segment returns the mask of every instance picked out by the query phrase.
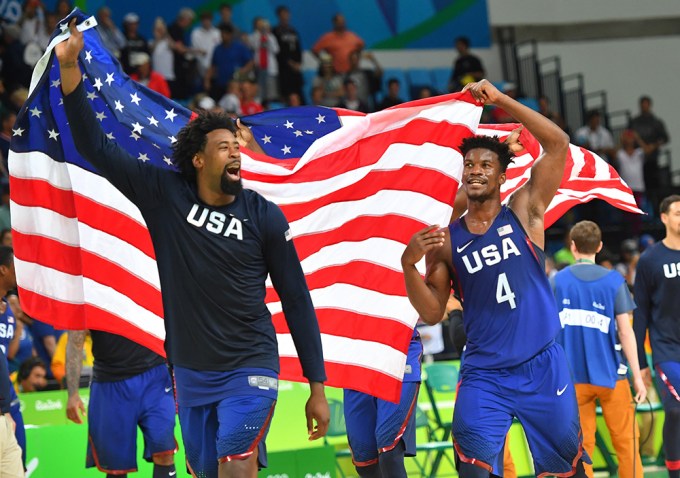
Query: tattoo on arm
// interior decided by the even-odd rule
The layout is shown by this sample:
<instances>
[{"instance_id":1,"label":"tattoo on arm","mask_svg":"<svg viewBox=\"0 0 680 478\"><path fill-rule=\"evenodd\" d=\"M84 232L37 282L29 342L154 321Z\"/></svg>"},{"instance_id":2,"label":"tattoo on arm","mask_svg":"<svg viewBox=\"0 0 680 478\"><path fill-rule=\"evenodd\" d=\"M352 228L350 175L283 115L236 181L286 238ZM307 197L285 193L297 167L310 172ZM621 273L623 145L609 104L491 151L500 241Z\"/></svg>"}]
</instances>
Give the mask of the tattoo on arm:
<instances>
[{"instance_id":1,"label":"tattoo on arm","mask_svg":"<svg viewBox=\"0 0 680 478\"><path fill-rule=\"evenodd\" d=\"M66 376L67 388L69 397L77 393L78 393L79 384L82 367L82 354L86 332L84 329L79 331L68 331L68 336L66 352Z\"/></svg>"}]
</instances>

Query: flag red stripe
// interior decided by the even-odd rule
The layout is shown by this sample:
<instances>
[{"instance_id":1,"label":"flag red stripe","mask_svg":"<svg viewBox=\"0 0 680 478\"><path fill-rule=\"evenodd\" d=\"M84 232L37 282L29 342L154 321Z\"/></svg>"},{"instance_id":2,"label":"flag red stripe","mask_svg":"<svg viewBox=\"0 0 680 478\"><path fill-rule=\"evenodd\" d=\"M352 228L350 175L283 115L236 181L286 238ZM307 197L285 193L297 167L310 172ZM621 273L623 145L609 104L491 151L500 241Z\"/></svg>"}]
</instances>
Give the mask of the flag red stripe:
<instances>
[{"instance_id":1,"label":"flag red stripe","mask_svg":"<svg viewBox=\"0 0 680 478\"><path fill-rule=\"evenodd\" d=\"M34 235L23 234L18 231L13 231L13 237L16 242L15 253L17 258L26 262L39 264L45 267L54 269L67 274L78 276L83 275L96 282L112 288L158 316L163 318L163 309L160 291L150 284L118 265L105 258L74 246L67 245L46 237Z\"/></svg>"},{"instance_id":2,"label":"flag red stripe","mask_svg":"<svg viewBox=\"0 0 680 478\"><path fill-rule=\"evenodd\" d=\"M369 197L385 190L421 192L445 204L452 204L455 197L457 182L452 176L448 176L440 171L432 169L426 169L420 166L406 165L398 170L388 171L372 171L358 182L311 200L296 204L280 205L281 209L289 222L295 221L326 205L359 200ZM450 188L444 187L444 181L450 181L452 185ZM437 184L438 188L433 188L432 184Z\"/></svg>"},{"instance_id":3,"label":"flag red stripe","mask_svg":"<svg viewBox=\"0 0 680 478\"><path fill-rule=\"evenodd\" d=\"M127 242L148 256L155 259L155 254L148 231L143 225L112 207L104 205L78 193L57 188L44 180L13 178L12 200L19 205L30 207L38 207L53 211L66 217L73 218L78 216L78 221Z\"/></svg>"},{"instance_id":4,"label":"flag red stripe","mask_svg":"<svg viewBox=\"0 0 680 478\"><path fill-rule=\"evenodd\" d=\"M244 170L242 174L244 179L273 184L294 184L331 178L358 168L372 165L378 162L392 144L402 144L421 145L426 142L447 147L457 147L463 139L472 133L466 125L443 122L436 122L424 119L414 119L403 127L360 139L348 148L320 157L306 164L293 175L276 175L256 173Z\"/></svg>"},{"instance_id":5,"label":"flag red stripe","mask_svg":"<svg viewBox=\"0 0 680 478\"><path fill-rule=\"evenodd\" d=\"M401 381L381 372L354 365L337 363L326 361L325 366L328 379L325 383L326 386L351 389L373 395L378 395L382 397L391 397L391 401L397 403L401 392ZM281 369L280 379L301 382L307 382L303 375L298 359L289 357L280 357Z\"/></svg>"},{"instance_id":6,"label":"flag red stripe","mask_svg":"<svg viewBox=\"0 0 680 478\"><path fill-rule=\"evenodd\" d=\"M161 355L165 356L163 341L134 325L107 311L88 304L74 304L64 302L38 294L26 289L19 287L19 295L21 299L22 308L28 313L37 317L49 317L49 323L59 330L81 330L89 328L113 333L127 337Z\"/></svg>"}]
</instances>

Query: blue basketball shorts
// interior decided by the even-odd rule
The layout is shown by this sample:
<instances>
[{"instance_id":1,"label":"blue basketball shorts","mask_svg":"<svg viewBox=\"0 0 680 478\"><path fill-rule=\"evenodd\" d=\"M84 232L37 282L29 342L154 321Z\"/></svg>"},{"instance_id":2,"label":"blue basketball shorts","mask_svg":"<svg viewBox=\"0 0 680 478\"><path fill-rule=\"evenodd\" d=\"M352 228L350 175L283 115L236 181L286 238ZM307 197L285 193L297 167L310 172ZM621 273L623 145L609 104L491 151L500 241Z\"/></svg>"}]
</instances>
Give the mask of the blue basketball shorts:
<instances>
[{"instance_id":1,"label":"blue basketball shorts","mask_svg":"<svg viewBox=\"0 0 680 478\"><path fill-rule=\"evenodd\" d=\"M568 474L572 472L580 458L588 459L582 447L582 439L576 395L565 353L559 344L553 343L527 362L511 368L489 370L463 366L456 401L453 420L453 432L454 446L459 459L474 464L500 476L503 470L498 468L502 462L503 448L506 436L514 416L520 421L524 429L533 458L536 476Z\"/></svg>"},{"instance_id":2,"label":"blue basketball shorts","mask_svg":"<svg viewBox=\"0 0 680 478\"><path fill-rule=\"evenodd\" d=\"M404 382L402 386L401 396L398 404L379 399L365 393L344 389L344 412L349 445L351 449L354 464L359 467L372 465L378 462L379 453L390 451L403 439L405 447L405 456L416 456L415 423L415 412L420 382Z\"/></svg>"},{"instance_id":3,"label":"blue basketball shorts","mask_svg":"<svg viewBox=\"0 0 680 478\"><path fill-rule=\"evenodd\" d=\"M171 378L166 365L161 364L133 377L115 382L92 382L88 410L88 431L89 435L86 466L91 467L96 466L100 471L111 474L131 473L137 471L137 426L141 429L144 439L144 459L152 462L153 455L166 454L174 454L177 450L177 444L174 437L175 409Z\"/></svg>"},{"instance_id":4,"label":"blue basketball shorts","mask_svg":"<svg viewBox=\"0 0 680 478\"><path fill-rule=\"evenodd\" d=\"M660 383L659 389L663 404L666 409L680 407L680 362L669 362L661 362L655 366L657 379Z\"/></svg>"},{"instance_id":5,"label":"blue basketball shorts","mask_svg":"<svg viewBox=\"0 0 680 478\"><path fill-rule=\"evenodd\" d=\"M209 372L222 376L220 388L227 392L216 401L205 404L189 406L178 405L179 416L188 467L195 476L203 478L218 478L219 463L248 458L257 451L258 467L263 468L267 466L265 440L275 408L278 385L277 379L270 376L253 375L239 372ZM186 387L175 367L175 375L179 396L181 387Z\"/></svg>"}]
</instances>

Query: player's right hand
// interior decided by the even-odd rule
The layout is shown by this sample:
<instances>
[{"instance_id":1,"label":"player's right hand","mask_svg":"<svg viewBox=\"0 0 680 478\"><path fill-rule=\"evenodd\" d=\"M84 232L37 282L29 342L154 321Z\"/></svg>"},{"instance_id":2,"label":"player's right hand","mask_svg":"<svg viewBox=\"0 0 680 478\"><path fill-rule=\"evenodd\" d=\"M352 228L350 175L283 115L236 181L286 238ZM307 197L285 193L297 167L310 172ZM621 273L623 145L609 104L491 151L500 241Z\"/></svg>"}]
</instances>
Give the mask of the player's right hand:
<instances>
[{"instance_id":1,"label":"player's right hand","mask_svg":"<svg viewBox=\"0 0 680 478\"><path fill-rule=\"evenodd\" d=\"M79 424L83 423L82 417L86 415L86 410L84 404L80 398L79 394L74 394L68 398L66 413L67 418L75 423Z\"/></svg>"},{"instance_id":2,"label":"player's right hand","mask_svg":"<svg viewBox=\"0 0 680 478\"><path fill-rule=\"evenodd\" d=\"M409 265L414 266L424 257L426 253L436 248L443 246L445 241L445 234L438 224L433 226L428 226L415 233L412 237L403 254L401 260L404 266Z\"/></svg>"},{"instance_id":3,"label":"player's right hand","mask_svg":"<svg viewBox=\"0 0 680 478\"><path fill-rule=\"evenodd\" d=\"M55 53L60 64L64 64L78 61L78 57L84 45L83 33L79 31L76 26L76 18L72 18L69 24L70 36L67 40L59 43L55 46Z\"/></svg>"}]
</instances>

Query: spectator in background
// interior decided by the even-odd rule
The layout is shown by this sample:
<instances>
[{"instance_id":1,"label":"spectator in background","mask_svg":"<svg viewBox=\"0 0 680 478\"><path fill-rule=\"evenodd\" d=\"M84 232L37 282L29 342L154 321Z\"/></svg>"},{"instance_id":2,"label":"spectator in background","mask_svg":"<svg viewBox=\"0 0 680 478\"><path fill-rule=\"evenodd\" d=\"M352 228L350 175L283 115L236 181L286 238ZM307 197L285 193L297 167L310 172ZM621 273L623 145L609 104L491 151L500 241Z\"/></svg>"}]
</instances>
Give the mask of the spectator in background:
<instances>
[{"instance_id":1,"label":"spectator in background","mask_svg":"<svg viewBox=\"0 0 680 478\"><path fill-rule=\"evenodd\" d=\"M322 54L318 74L313 80L313 86L317 86L321 87L323 94L321 104L328 107L334 107L338 106L344 93L342 76L335 71L331 58L326 54Z\"/></svg>"},{"instance_id":2,"label":"spectator in background","mask_svg":"<svg viewBox=\"0 0 680 478\"><path fill-rule=\"evenodd\" d=\"M57 343L56 350L51 363L51 367L54 377L59 383L61 388L65 388L66 366L67 345L70 334L70 332L61 335ZM91 374L91 370L94 360L92 352L92 337L87 333L84 338L83 345L81 351L81 365L85 367L88 374Z\"/></svg>"},{"instance_id":3,"label":"spectator in background","mask_svg":"<svg viewBox=\"0 0 680 478\"><path fill-rule=\"evenodd\" d=\"M103 45L117 58L120 59L122 51L126 43L126 38L120 30L112 20L112 13L110 8L106 6L102 6L97 12L97 30L101 36Z\"/></svg>"},{"instance_id":4,"label":"spectator in background","mask_svg":"<svg viewBox=\"0 0 680 478\"><path fill-rule=\"evenodd\" d=\"M545 95L541 95L538 100L539 112L559 126L562 130L568 133L568 127L560 114L552 109L549 98Z\"/></svg>"},{"instance_id":5,"label":"spectator in background","mask_svg":"<svg viewBox=\"0 0 680 478\"><path fill-rule=\"evenodd\" d=\"M233 13L231 4L225 2L225 3L220 4L219 10L220 20L220 25L228 25L232 27L232 31L235 38L241 40L243 35L241 31L233 22Z\"/></svg>"},{"instance_id":6,"label":"spectator in background","mask_svg":"<svg viewBox=\"0 0 680 478\"><path fill-rule=\"evenodd\" d=\"M398 79L394 78L390 78L387 83L387 93L383 99L378 106L378 110L382 110L399 104L403 103L403 100L400 96L400 83Z\"/></svg>"},{"instance_id":7,"label":"spectator in background","mask_svg":"<svg viewBox=\"0 0 680 478\"><path fill-rule=\"evenodd\" d=\"M172 49L174 53L174 70L175 74L174 91L172 91L172 98L183 100L189 98L196 88L197 80L197 61L194 55L194 51L190 46L190 27L195 17L195 12L190 8L182 8L178 13L174 22L168 26L168 33L172 40Z\"/></svg>"},{"instance_id":8,"label":"spectator in background","mask_svg":"<svg viewBox=\"0 0 680 478\"><path fill-rule=\"evenodd\" d=\"M481 60L476 56L470 53L470 40L466 37L462 36L455 39L455 45L458 55L454 63L449 83L449 92L455 92L460 91L467 84L471 82L480 81L485 75L485 71Z\"/></svg>"},{"instance_id":9,"label":"spectator in background","mask_svg":"<svg viewBox=\"0 0 680 478\"><path fill-rule=\"evenodd\" d=\"M54 379L50 366L56 348L56 344L63 331L56 330L52 325L33 319L30 327L30 331L34 340L34 346L38 356L43 363L46 370L46 377L49 379Z\"/></svg>"},{"instance_id":10,"label":"spectator in background","mask_svg":"<svg viewBox=\"0 0 680 478\"><path fill-rule=\"evenodd\" d=\"M660 175L659 168L659 159L660 147L669 141L669 136L666 130L664 122L655 116L652 111L652 99L648 96L642 96L639 101L640 110L639 115L635 117L630 121L629 128L636 132L641 140L648 146L645 149L645 161L644 168L645 188L651 201L654 205L658 204L658 196L657 192L660 187L667 184L670 178L665 178Z\"/></svg>"},{"instance_id":11,"label":"spectator in background","mask_svg":"<svg viewBox=\"0 0 680 478\"><path fill-rule=\"evenodd\" d=\"M375 111L375 94L379 91L382 80L383 71L375 56L372 52L355 50L350 53L349 57L350 69L345 75L345 79L350 79L356 84L358 98L367 105L370 111ZM361 68L361 61L362 57L372 63L373 68Z\"/></svg>"},{"instance_id":12,"label":"spectator in background","mask_svg":"<svg viewBox=\"0 0 680 478\"><path fill-rule=\"evenodd\" d=\"M58 20L64 19L73 9L71 2L67 0L58 0L55 5L54 12L56 15Z\"/></svg>"},{"instance_id":13,"label":"spectator in background","mask_svg":"<svg viewBox=\"0 0 680 478\"><path fill-rule=\"evenodd\" d=\"M431 87L427 86L424 86L419 89L417 99L422 99L429 98L433 96L433 92Z\"/></svg>"},{"instance_id":14,"label":"spectator in background","mask_svg":"<svg viewBox=\"0 0 680 478\"><path fill-rule=\"evenodd\" d=\"M502 108L495 106L490 111L490 115L492 122L497 123L511 123L515 122L514 118ZM504 82L501 87L501 91L513 99L517 99L517 88L515 84L511 82Z\"/></svg>"},{"instance_id":15,"label":"spectator in background","mask_svg":"<svg viewBox=\"0 0 680 478\"><path fill-rule=\"evenodd\" d=\"M350 70L349 56L351 52L363 50L365 44L363 40L357 35L347 29L344 15L338 13L333 16L333 30L322 35L313 47L311 52L318 58L320 58L320 54L323 50L330 55L335 72L339 74L345 74Z\"/></svg>"},{"instance_id":16,"label":"spectator in background","mask_svg":"<svg viewBox=\"0 0 680 478\"><path fill-rule=\"evenodd\" d=\"M601 124L601 114L599 110L591 110L587 112L585 125L576 130L574 138L575 143L594 152L611 164L616 155L615 145L611 132Z\"/></svg>"},{"instance_id":17,"label":"spectator in background","mask_svg":"<svg viewBox=\"0 0 680 478\"><path fill-rule=\"evenodd\" d=\"M291 93L287 96L286 101L286 106L290 107L294 107L301 106L303 105L302 100L302 99L299 94L295 93Z\"/></svg>"},{"instance_id":18,"label":"spectator in background","mask_svg":"<svg viewBox=\"0 0 680 478\"><path fill-rule=\"evenodd\" d=\"M204 89L209 92L213 99L219 99L224 95L229 81L233 80L235 75L241 78L251 71L254 65L251 51L241 42L234 38L234 31L232 26L228 24L221 24L220 29L222 42L218 45L214 49L210 67L206 73L204 80Z\"/></svg>"},{"instance_id":19,"label":"spectator in background","mask_svg":"<svg viewBox=\"0 0 680 478\"><path fill-rule=\"evenodd\" d=\"M133 70L130 64L130 58L133 53L140 52L149 53L149 47L146 38L139 34L139 17L135 12L130 12L125 15L123 19L123 32L125 39L125 44L121 52L120 61L124 71L129 75Z\"/></svg>"},{"instance_id":20,"label":"spectator in background","mask_svg":"<svg viewBox=\"0 0 680 478\"><path fill-rule=\"evenodd\" d=\"M27 0L24 2L22 15L19 21L21 29L20 41L25 45L35 42L41 45L46 43L49 38L45 39L45 11L44 6L40 0Z\"/></svg>"},{"instance_id":21,"label":"spectator in background","mask_svg":"<svg viewBox=\"0 0 680 478\"><path fill-rule=\"evenodd\" d=\"M319 106L323 106L323 88L320 86L312 86L310 90L310 101L312 105Z\"/></svg>"},{"instance_id":22,"label":"spectator in background","mask_svg":"<svg viewBox=\"0 0 680 478\"><path fill-rule=\"evenodd\" d=\"M282 98L289 98L289 94L296 93L301 99L304 84L302 72L302 48L299 35L297 31L290 23L290 10L285 6L277 6L276 11L279 22L277 26L273 29L273 33L277 40L279 47L277 58L279 73L279 92Z\"/></svg>"},{"instance_id":23,"label":"spectator in background","mask_svg":"<svg viewBox=\"0 0 680 478\"><path fill-rule=\"evenodd\" d=\"M0 230L0 245L11 247L13 246L12 230L8 228L7 228Z\"/></svg>"},{"instance_id":24,"label":"spectator in background","mask_svg":"<svg viewBox=\"0 0 680 478\"><path fill-rule=\"evenodd\" d=\"M250 115L262 112L264 109L263 105L258 100L258 83L253 77L249 77L240 83L241 95L241 108L243 115Z\"/></svg>"},{"instance_id":25,"label":"spectator in background","mask_svg":"<svg viewBox=\"0 0 680 478\"><path fill-rule=\"evenodd\" d=\"M152 90L157 92L162 95L169 98L171 94L168 83L162 75L152 69L149 54L142 52L137 52L132 55L130 60L131 66L135 70L130 74L131 79L136 81Z\"/></svg>"},{"instance_id":26,"label":"spectator in background","mask_svg":"<svg viewBox=\"0 0 680 478\"><path fill-rule=\"evenodd\" d=\"M36 352L33 346L33 339L27 326L25 325L22 312L12 304L12 294L16 293L12 291L8 295L8 302L12 308L16 321L14 333L14 338L11 342L7 351L7 356L9 363L10 373L16 372L22 363L32 357L36 356Z\"/></svg>"},{"instance_id":27,"label":"spectator in background","mask_svg":"<svg viewBox=\"0 0 680 478\"><path fill-rule=\"evenodd\" d=\"M641 253L643 253L646 249L655 244L655 239L649 234L644 234L640 236L639 244L640 252Z\"/></svg>"},{"instance_id":28,"label":"spectator in background","mask_svg":"<svg viewBox=\"0 0 680 478\"><path fill-rule=\"evenodd\" d=\"M4 231L9 231L9 238L11 242L11 222L10 199L10 184L8 178L2 178L0 181L0 230ZM5 238L6 234L3 234L3 245L5 245Z\"/></svg>"},{"instance_id":29,"label":"spectator in background","mask_svg":"<svg viewBox=\"0 0 680 478\"><path fill-rule=\"evenodd\" d=\"M228 83L227 91L220 99L218 103L222 110L233 116L240 116L242 113L240 91L240 84L237 80L231 79Z\"/></svg>"},{"instance_id":30,"label":"spectator in background","mask_svg":"<svg viewBox=\"0 0 680 478\"><path fill-rule=\"evenodd\" d=\"M278 63L276 58L279 51L279 45L277 40L271 31L269 22L262 17L256 17L253 21L253 31L248 37L249 45L253 52L254 56L255 71L258 84L260 98L262 103L266 104L279 98L278 89Z\"/></svg>"},{"instance_id":31,"label":"spectator in background","mask_svg":"<svg viewBox=\"0 0 680 478\"><path fill-rule=\"evenodd\" d=\"M368 104L361 100L358 95L358 88L355 82L350 78L346 78L344 81L344 91L345 93L338 106L342 108L365 113L369 113L369 108Z\"/></svg>"},{"instance_id":32,"label":"spectator in background","mask_svg":"<svg viewBox=\"0 0 680 478\"><path fill-rule=\"evenodd\" d=\"M214 48L221 42L221 35L219 29L213 25L213 13L209 9L200 13L200 24L193 29L191 33L191 45L195 55L197 56L197 65L199 77L203 78L210 65Z\"/></svg>"},{"instance_id":33,"label":"spectator in background","mask_svg":"<svg viewBox=\"0 0 680 478\"><path fill-rule=\"evenodd\" d=\"M47 368L44 362L38 357L30 357L19 366L16 377L15 390L19 393L25 393L41 391L47 387L47 380L46 378Z\"/></svg>"},{"instance_id":34,"label":"spectator in background","mask_svg":"<svg viewBox=\"0 0 680 478\"><path fill-rule=\"evenodd\" d=\"M583 433L583 445L590 457L594 454L596 427L596 400L599 400L618 460L620 478L643 477L643 471L638 446L639 435L634 405L644 402L647 392L640 373L636 341L631 325L631 313L635 305L625 282L619 274L594 263L596 254L602 249L601 230L593 221L581 221L571 228L571 247L576 263L556 274L551 283L560 315L562 330L557 339L564 349L573 374L581 426ZM627 377L628 367L622 365L620 349L629 364L636 394L632 396ZM592 465L585 464L586 474L593 476Z\"/></svg>"},{"instance_id":35,"label":"spectator in background","mask_svg":"<svg viewBox=\"0 0 680 478\"><path fill-rule=\"evenodd\" d=\"M640 255L637 239L629 238L622 241L620 248L620 262L616 264L615 269L623 276L631 288L634 283L636 273L636 269Z\"/></svg>"},{"instance_id":36,"label":"spectator in background","mask_svg":"<svg viewBox=\"0 0 680 478\"><path fill-rule=\"evenodd\" d=\"M638 307L634 312L633 326L637 340L639 364L647 388L652 388L652 376L647 359L644 343L648 332L651 344L653 366L656 368L656 377L665 412L663 431L663 449L669 478L680 478L680 397L677 392L680 388L680 320L678 320L678 297L680 297L680 285L678 264L680 260L680 196L672 195L663 199L660 206L660 218L665 227L665 236L663 240L648 248L639 260L634 285L634 296Z\"/></svg>"},{"instance_id":37,"label":"spectator in background","mask_svg":"<svg viewBox=\"0 0 680 478\"><path fill-rule=\"evenodd\" d=\"M12 96L17 90L27 88L30 84L32 69L24 60L25 45L20 41L21 30L19 26L15 24L3 25L2 31L4 43L4 47L1 54L2 66L1 72L3 83L7 92ZM28 90L26 90L26 94L21 103L13 100L10 106L15 112L18 112L28 95Z\"/></svg>"},{"instance_id":38,"label":"spectator in background","mask_svg":"<svg viewBox=\"0 0 680 478\"><path fill-rule=\"evenodd\" d=\"M615 166L621 177L628 185L631 189L635 198L637 205L642 209L646 200L645 195L644 166L644 159L645 155L643 150L638 144L636 140L636 133L630 129L626 129L621 133L620 142L620 147L616 153ZM627 224L626 236L639 236L642 228L642 219L640 214L632 213L623 213Z\"/></svg>"},{"instance_id":39,"label":"spectator in background","mask_svg":"<svg viewBox=\"0 0 680 478\"><path fill-rule=\"evenodd\" d=\"M174 53L172 49L173 39L169 36L165 22L161 17L157 17L154 23L153 32L154 38L150 45L152 51L151 56L151 63L154 71L161 75L165 79L172 95L175 82Z\"/></svg>"},{"instance_id":40,"label":"spectator in background","mask_svg":"<svg viewBox=\"0 0 680 478\"><path fill-rule=\"evenodd\" d=\"M8 158L13 126L16 120L16 113L6 108L2 107L0 111L0 154L2 154L1 170L3 178L9 178L8 167Z\"/></svg>"}]
</instances>

